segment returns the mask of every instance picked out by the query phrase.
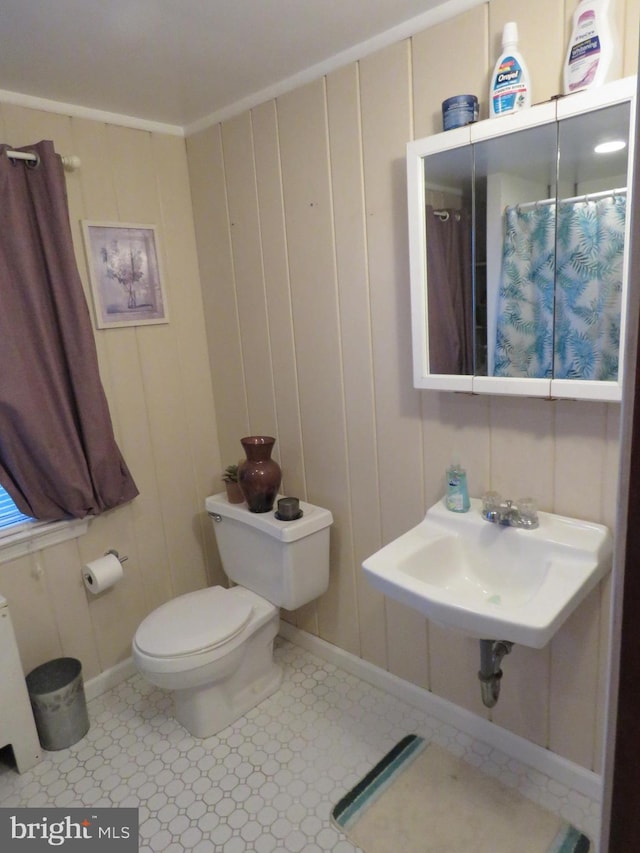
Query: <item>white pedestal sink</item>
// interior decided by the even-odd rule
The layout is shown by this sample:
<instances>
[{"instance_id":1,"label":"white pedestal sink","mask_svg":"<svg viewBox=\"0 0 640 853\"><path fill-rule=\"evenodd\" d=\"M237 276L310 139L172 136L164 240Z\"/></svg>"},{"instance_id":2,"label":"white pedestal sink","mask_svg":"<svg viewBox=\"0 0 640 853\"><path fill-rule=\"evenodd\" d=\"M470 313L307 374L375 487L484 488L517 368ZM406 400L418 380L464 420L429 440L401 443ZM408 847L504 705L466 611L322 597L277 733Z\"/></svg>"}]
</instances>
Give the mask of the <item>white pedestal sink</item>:
<instances>
[{"instance_id":1,"label":"white pedestal sink","mask_svg":"<svg viewBox=\"0 0 640 853\"><path fill-rule=\"evenodd\" d=\"M473 499L468 513L451 513L441 501L429 509L423 521L364 561L363 568L372 585L385 594L419 611L432 620L480 639L498 639L541 649L586 596L611 569L613 547L612 536L605 526L540 511L538 529L528 530L492 524L481 517L481 500Z\"/></svg>"}]
</instances>

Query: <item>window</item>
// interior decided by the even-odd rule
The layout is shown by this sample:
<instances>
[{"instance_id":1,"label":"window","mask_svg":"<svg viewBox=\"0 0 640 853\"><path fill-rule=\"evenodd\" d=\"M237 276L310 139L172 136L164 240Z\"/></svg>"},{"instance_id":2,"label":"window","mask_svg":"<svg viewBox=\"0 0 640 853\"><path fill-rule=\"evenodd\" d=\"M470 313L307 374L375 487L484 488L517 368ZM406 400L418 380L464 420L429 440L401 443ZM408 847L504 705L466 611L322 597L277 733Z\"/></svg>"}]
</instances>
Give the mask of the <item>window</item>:
<instances>
[{"instance_id":1,"label":"window","mask_svg":"<svg viewBox=\"0 0 640 853\"><path fill-rule=\"evenodd\" d=\"M55 522L39 521L20 512L6 490L0 486L0 563L4 563L42 549L82 535L88 530L89 518Z\"/></svg>"},{"instance_id":2,"label":"window","mask_svg":"<svg viewBox=\"0 0 640 853\"><path fill-rule=\"evenodd\" d=\"M21 513L10 496L4 488L0 485L0 537L6 535L15 533L36 522L34 519Z\"/></svg>"}]
</instances>

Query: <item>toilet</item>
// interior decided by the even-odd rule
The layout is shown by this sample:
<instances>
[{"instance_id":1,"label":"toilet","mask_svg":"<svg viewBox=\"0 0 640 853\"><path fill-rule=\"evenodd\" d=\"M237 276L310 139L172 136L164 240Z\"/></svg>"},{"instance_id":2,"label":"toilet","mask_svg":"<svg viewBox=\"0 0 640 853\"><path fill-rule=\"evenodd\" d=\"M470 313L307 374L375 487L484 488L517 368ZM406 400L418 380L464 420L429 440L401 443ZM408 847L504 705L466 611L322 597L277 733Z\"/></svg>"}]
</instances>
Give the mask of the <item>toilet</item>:
<instances>
[{"instance_id":1,"label":"toilet","mask_svg":"<svg viewBox=\"0 0 640 853\"><path fill-rule=\"evenodd\" d=\"M213 524L220 556L226 575L235 585L230 588L214 586L182 595L162 605L147 616L138 627L132 643L133 660L139 672L151 683L173 692L176 719L195 737L205 738L217 733L275 692L281 684L282 672L273 659L273 643L279 629L279 607L293 610L319 597L327 590L329 581L329 528L333 521L331 511L300 501L301 516L293 520L279 520L275 512L251 513L245 504L230 504L225 493L207 497L205 505Z\"/></svg>"}]
</instances>

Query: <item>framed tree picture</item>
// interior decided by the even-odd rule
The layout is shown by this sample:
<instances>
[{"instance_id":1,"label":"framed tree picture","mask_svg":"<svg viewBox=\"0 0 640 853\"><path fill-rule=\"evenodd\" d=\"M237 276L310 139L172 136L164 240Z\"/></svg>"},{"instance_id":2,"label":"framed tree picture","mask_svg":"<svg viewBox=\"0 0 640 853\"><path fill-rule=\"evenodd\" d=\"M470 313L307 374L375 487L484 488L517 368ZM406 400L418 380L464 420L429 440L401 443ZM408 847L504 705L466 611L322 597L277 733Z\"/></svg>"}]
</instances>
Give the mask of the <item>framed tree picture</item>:
<instances>
[{"instance_id":1,"label":"framed tree picture","mask_svg":"<svg viewBox=\"0 0 640 853\"><path fill-rule=\"evenodd\" d=\"M100 329L114 327L168 323L168 313L155 226L82 220L82 226L95 312L96 327Z\"/></svg>"}]
</instances>

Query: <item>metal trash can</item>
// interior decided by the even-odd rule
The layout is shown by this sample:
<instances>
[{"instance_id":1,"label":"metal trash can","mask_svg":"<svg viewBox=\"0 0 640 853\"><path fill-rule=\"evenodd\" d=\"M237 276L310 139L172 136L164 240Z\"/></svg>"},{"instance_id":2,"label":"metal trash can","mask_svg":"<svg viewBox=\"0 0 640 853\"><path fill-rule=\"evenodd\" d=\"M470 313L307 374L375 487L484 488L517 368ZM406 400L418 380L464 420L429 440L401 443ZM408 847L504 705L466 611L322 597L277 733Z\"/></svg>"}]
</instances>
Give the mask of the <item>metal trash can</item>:
<instances>
[{"instance_id":1,"label":"metal trash can","mask_svg":"<svg viewBox=\"0 0 640 853\"><path fill-rule=\"evenodd\" d=\"M82 678L82 668L79 660L67 657L52 660L37 667L26 676L27 687L33 711L40 744L46 750L58 750L71 746L85 736L90 727Z\"/></svg>"}]
</instances>

